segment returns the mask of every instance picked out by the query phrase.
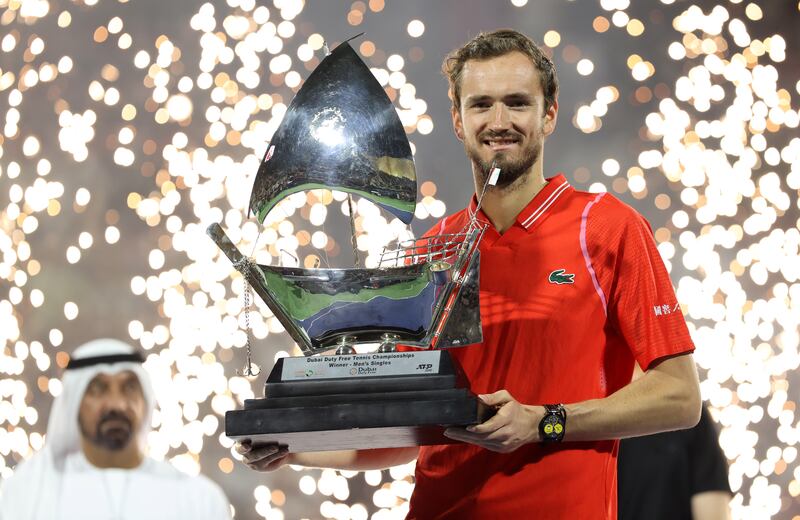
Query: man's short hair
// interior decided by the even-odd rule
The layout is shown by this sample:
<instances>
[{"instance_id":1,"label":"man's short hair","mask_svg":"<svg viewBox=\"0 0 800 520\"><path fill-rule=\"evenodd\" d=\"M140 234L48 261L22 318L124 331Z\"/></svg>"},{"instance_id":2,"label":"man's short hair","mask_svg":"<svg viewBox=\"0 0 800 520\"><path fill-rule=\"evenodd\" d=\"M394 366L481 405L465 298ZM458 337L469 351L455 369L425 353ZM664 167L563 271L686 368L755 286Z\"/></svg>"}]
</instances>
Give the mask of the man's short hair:
<instances>
[{"instance_id":1,"label":"man's short hair","mask_svg":"<svg viewBox=\"0 0 800 520\"><path fill-rule=\"evenodd\" d=\"M532 40L520 32L510 29L500 29L487 33L480 33L461 47L450 52L445 59L442 66L442 71L448 79L453 106L456 110L460 110L461 77L465 63L471 60L485 60L505 55L514 52L520 52L528 57L538 70L545 101L545 112L555 103L558 90L558 80L553 62L544 53Z\"/></svg>"}]
</instances>

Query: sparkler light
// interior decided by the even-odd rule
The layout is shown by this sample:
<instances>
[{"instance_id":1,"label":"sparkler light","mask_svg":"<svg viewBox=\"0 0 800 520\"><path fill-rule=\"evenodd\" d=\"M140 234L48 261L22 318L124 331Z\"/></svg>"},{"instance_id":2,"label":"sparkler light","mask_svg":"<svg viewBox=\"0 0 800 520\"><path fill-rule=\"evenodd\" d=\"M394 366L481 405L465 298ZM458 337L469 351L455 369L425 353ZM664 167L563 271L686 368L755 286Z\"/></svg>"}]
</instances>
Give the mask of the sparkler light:
<instances>
[{"instance_id":1,"label":"sparkler light","mask_svg":"<svg viewBox=\"0 0 800 520\"><path fill-rule=\"evenodd\" d=\"M125 336L145 349L159 402L149 440L150 454L193 474L202 470L224 486L240 518L402 518L413 487L413 463L383 471L353 472L294 468L267 475L247 471L222 431L221 416L260 392L261 380L240 376L248 315L259 364L299 353L269 310L259 302L247 312L243 307L243 281L204 233L208 224L222 221L232 240L259 263L313 266L348 262L347 194L323 189L292 195L271 212L262 228L245 211L255 171L293 96L329 46L358 30L368 34L354 43L397 108L424 177L415 216L425 227L448 212L443 197L458 190L453 172L430 167L450 142L443 83L427 84L445 52L465 39L467 34L448 35L447 48L432 48L447 16L469 16L455 2L445 11L422 2L410 13L398 2L356 1L333 14L326 7L297 0L229 0L203 4L186 16L173 13L165 2L143 8L123 0L0 0L0 280L0 477L11 476L15 464L43 446L46 414L73 345L101 334ZM797 135L800 86L790 33L779 31L800 21L800 5L784 2L721 0L687 4L664 0L641 11L628 0L601 0L588 7L569 0L549 2L547 16L526 0L510 0L488 26L485 16L467 20L475 27L523 26L553 54L562 80L562 124L548 150L564 141L580 162L572 177L592 191L608 189L635 205L650 219L697 346L702 392L721 428L720 444L729 460L735 519L800 516L799 420L796 416L800 334L800 140ZM382 248L394 240L412 238L412 231L367 201L355 201L356 241L368 267L376 266ZM587 156L573 151L623 132L634 145ZM333 140L336 125L320 126L320 139ZM590 17L556 16L591 9ZM452 195L451 210L464 202Z\"/></svg>"}]
</instances>

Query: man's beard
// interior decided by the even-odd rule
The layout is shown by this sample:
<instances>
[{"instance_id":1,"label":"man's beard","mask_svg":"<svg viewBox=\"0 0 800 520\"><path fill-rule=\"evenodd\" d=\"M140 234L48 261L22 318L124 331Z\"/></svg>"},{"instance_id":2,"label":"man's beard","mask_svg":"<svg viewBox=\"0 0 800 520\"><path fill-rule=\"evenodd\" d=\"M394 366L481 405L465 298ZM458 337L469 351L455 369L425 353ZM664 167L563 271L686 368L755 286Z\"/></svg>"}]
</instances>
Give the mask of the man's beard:
<instances>
[{"instance_id":1,"label":"man's beard","mask_svg":"<svg viewBox=\"0 0 800 520\"><path fill-rule=\"evenodd\" d=\"M492 160L486 161L481 158L477 149L469 146L465 143L465 149L468 156L477 169L479 184L484 186L493 168L500 168L501 172L495 186L501 189L507 188L529 171L533 164L537 162L541 154L542 148L542 140L533 141L525 148L521 150L521 157L515 160L510 158L506 152L496 152ZM478 145L488 138L500 138L512 136L508 131L504 133L490 133L479 136Z\"/></svg>"},{"instance_id":2,"label":"man's beard","mask_svg":"<svg viewBox=\"0 0 800 520\"><path fill-rule=\"evenodd\" d=\"M112 410L104 414L98 422L94 432L88 432L81 421L79 420L80 429L84 437L92 444L110 451L119 451L125 448L129 443L133 435L133 425L129 418L120 412ZM108 427L108 423L113 421L118 423Z\"/></svg>"}]
</instances>

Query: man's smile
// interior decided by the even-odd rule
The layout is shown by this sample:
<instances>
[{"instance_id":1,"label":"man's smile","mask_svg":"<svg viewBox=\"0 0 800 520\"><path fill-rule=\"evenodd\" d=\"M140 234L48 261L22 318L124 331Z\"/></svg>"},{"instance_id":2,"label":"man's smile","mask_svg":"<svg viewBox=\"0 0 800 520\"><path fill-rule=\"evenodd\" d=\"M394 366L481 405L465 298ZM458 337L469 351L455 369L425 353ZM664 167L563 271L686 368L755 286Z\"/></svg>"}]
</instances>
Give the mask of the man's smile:
<instances>
[{"instance_id":1,"label":"man's smile","mask_svg":"<svg viewBox=\"0 0 800 520\"><path fill-rule=\"evenodd\" d=\"M482 143L490 148L495 152L508 150L519 144L520 140L517 136L503 136L501 137L489 137L482 140Z\"/></svg>"}]
</instances>

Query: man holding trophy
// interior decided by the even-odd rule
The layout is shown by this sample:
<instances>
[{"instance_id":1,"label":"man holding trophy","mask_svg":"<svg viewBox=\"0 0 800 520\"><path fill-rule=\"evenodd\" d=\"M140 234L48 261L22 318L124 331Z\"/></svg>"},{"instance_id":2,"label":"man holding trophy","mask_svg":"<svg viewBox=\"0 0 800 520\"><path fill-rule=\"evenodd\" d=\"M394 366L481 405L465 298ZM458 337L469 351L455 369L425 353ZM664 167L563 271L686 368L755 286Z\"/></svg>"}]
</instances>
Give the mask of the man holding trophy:
<instances>
[{"instance_id":1,"label":"man holding trophy","mask_svg":"<svg viewBox=\"0 0 800 520\"><path fill-rule=\"evenodd\" d=\"M445 435L456 443L416 447L290 454L281 443L258 445L245 441L236 446L249 468L270 472L286 464L359 470L383 468L417 459L415 491L411 498L409 518L555 518L616 519L616 459L618 439L692 427L700 416L699 384L691 353L694 348L668 276L645 219L611 195L577 192L562 175L546 179L543 170L543 143L556 128L558 84L553 64L528 37L508 29L479 35L449 55L442 66L451 86L453 127L471 162L476 194L469 207L440 221L428 234L456 233L472 218L487 225L480 244L480 316L484 338L480 345L451 350L482 402L496 411L492 417L475 426L447 428ZM646 371L642 378L630 382L635 362Z\"/></svg>"}]
</instances>

